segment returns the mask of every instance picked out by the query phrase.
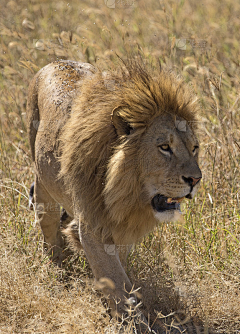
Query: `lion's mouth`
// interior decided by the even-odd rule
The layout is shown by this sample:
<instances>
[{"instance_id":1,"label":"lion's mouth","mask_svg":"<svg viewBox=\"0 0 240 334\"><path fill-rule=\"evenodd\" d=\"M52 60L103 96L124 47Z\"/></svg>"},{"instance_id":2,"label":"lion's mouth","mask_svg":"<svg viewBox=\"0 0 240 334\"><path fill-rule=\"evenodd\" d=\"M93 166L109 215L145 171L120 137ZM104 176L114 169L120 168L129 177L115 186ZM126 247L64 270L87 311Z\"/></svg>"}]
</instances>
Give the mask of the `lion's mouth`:
<instances>
[{"instance_id":1,"label":"lion's mouth","mask_svg":"<svg viewBox=\"0 0 240 334\"><path fill-rule=\"evenodd\" d=\"M151 202L153 209L157 211L158 212L163 212L167 210L179 210L180 212L180 203L185 197L189 198L189 195L179 198L171 198L158 194L154 196Z\"/></svg>"}]
</instances>

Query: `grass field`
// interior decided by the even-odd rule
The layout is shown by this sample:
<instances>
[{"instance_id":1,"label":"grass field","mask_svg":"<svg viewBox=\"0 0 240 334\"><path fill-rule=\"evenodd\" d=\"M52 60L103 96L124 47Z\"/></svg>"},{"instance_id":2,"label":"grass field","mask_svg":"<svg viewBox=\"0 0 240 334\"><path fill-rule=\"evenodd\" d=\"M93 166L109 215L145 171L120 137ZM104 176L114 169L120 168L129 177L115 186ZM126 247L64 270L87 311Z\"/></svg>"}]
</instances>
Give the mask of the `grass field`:
<instances>
[{"instance_id":1,"label":"grass field","mask_svg":"<svg viewBox=\"0 0 240 334\"><path fill-rule=\"evenodd\" d=\"M0 27L0 85L1 89L0 108L0 273L0 333L118 333L117 324L109 318L99 295L94 289L92 274L84 254L75 254L61 270L52 264L42 250L43 239L39 225L35 221L34 213L28 210L28 191L33 179L33 170L25 126L27 89L31 78L42 67L55 59L68 59L89 62L104 69L106 60L115 60L115 52L124 58L128 51L138 51L151 62L158 58L163 66L171 67L185 78L197 93L202 106L199 137L201 144L200 165L203 172L203 179L200 190L194 199L183 204L185 223L163 224L134 248L129 257L128 265L129 275L136 286L140 286L143 297L144 313L157 323L160 318L167 323L169 314L174 313L176 318L192 322L199 333L240 333L240 166L240 43L240 4L233 0L221 2L216 0L188 1L183 0L165 1L125 0L121 1L87 0L51 1L1 0ZM185 333L194 333L190 328Z\"/></svg>"}]
</instances>

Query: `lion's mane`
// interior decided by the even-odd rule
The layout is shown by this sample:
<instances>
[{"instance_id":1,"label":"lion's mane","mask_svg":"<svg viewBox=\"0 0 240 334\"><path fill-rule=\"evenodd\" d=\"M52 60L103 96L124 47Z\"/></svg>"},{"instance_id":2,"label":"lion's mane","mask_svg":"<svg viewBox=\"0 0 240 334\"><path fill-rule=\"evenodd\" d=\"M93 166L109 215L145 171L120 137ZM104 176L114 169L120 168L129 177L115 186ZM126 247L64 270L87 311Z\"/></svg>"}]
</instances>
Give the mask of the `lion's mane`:
<instances>
[{"instance_id":1,"label":"lion's mane","mask_svg":"<svg viewBox=\"0 0 240 334\"><path fill-rule=\"evenodd\" d=\"M164 113L170 113L186 120L195 133L197 126L197 118L199 105L195 95L190 88L182 79L177 77L170 70L148 68L140 61L129 61L121 65L120 70L112 70L104 76L100 71L84 80L78 87L78 93L72 104L72 112L69 120L66 124L61 139L61 171L60 175L64 180L67 188L72 197L76 213L81 214L83 220L105 240L110 237L118 244L126 244L135 242L144 235L154 228L157 222L150 207L144 200L146 196L143 190L143 179L140 168L141 160L147 158L139 156L139 147L140 141L147 127L153 123L155 118L160 116ZM112 113L116 107L119 111L119 117L132 129L136 129L130 135L117 133L112 121Z\"/></svg>"}]
</instances>

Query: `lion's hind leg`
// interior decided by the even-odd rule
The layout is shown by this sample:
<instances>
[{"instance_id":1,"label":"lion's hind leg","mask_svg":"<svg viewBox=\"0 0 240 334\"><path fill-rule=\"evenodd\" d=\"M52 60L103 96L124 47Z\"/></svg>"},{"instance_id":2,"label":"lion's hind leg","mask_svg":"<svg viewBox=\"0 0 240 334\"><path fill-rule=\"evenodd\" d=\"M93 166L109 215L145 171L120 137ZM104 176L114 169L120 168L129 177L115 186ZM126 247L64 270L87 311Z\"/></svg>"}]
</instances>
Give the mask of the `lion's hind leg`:
<instances>
[{"instance_id":1,"label":"lion's hind leg","mask_svg":"<svg viewBox=\"0 0 240 334\"><path fill-rule=\"evenodd\" d=\"M47 249L53 260L55 262L60 265L62 261L65 257L63 253L64 244L64 240L60 230L60 206L51 196L47 191L40 181L36 175L34 186L34 199L36 211L36 215L39 221L44 237L44 247Z\"/></svg>"}]
</instances>

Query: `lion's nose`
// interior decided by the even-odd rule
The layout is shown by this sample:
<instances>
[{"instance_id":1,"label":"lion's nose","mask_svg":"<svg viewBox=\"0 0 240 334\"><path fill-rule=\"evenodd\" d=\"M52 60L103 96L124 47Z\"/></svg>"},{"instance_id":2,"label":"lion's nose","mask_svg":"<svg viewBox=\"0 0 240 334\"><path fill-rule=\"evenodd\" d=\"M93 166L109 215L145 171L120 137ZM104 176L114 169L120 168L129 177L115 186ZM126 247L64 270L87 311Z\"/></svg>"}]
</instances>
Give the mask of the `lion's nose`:
<instances>
[{"instance_id":1,"label":"lion's nose","mask_svg":"<svg viewBox=\"0 0 240 334\"><path fill-rule=\"evenodd\" d=\"M186 177L182 176L183 180L187 183L192 187L194 187L201 179L201 177L197 178L191 177Z\"/></svg>"}]
</instances>

